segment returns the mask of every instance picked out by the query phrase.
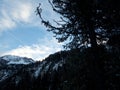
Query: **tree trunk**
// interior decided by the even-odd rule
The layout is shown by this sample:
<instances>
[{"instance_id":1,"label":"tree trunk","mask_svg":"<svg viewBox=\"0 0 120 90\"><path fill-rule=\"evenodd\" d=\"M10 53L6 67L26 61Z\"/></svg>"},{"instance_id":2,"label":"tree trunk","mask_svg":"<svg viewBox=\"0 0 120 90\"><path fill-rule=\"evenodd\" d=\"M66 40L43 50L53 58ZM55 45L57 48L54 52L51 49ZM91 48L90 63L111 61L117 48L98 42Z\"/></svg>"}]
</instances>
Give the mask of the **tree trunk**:
<instances>
[{"instance_id":1,"label":"tree trunk","mask_svg":"<svg viewBox=\"0 0 120 90\"><path fill-rule=\"evenodd\" d=\"M89 62L89 68L90 72L88 76L88 90L105 90L104 87L104 80L103 69L103 65L101 64L103 64L99 57L98 51L99 53L96 39L96 36L94 28L92 22L89 20L87 21L89 30L89 34L91 45L91 57L90 55L91 59Z\"/></svg>"}]
</instances>

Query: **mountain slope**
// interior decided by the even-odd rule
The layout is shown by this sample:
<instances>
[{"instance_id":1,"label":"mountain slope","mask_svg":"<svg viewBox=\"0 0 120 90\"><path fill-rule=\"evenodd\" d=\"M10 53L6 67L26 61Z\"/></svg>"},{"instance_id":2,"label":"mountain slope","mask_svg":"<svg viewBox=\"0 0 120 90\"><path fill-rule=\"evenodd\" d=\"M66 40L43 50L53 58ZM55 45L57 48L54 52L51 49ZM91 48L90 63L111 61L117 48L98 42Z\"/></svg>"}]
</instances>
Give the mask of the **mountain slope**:
<instances>
[{"instance_id":1,"label":"mountain slope","mask_svg":"<svg viewBox=\"0 0 120 90\"><path fill-rule=\"evenodd\" d=\"M12 73L9 77L6 73L6 76L4 73L3 78L6 77L5 79L1 80L0 85L0 86L4 86L2 87L0 87L0 90L7 90L11 88L14 90L29 90L29 88L33 88L32 90L38 90L36 89L35 89L37 84L37 87L38 85L41 86L36 88L38 88L38 89L43 87L43 84L39 85L41 83L43 83L45 81L47 83L45 79L44 81L42 80L46 77L47 78L49 78L45 76L48 74L49 76L49 74L51 75L57 71L61 68L62 68L65 63L65 59L67 55L67 52L63 51L65 52L59 52L49 56L49 57L44 60L39 62L33 63L26 65L25 65L18 70L16 71L12 71L16 73ZM2 57L2 59L6 59L7 61L7 59ZM14 64L17 66L20 64ZM52 80L53 75L51 78ZM7 65L10 66L10 64ZM46 88L42 89L44 90ZM10 71L5 71L8 72ZM45 83L44 85L46 85ZM38 82L40 83L37 83ZM31 86L33 87L30 87Z\"/></svg>"},{"instance_id":2,"label":"mountain slope","mask_svg":"<svg viewBox=\"0 0 120 90\"><path fill-rule=\"evenodd\" d=\"M16 73L26 65L34 63L34 61L33 60L29 58L16 56L7 55L5 56L0 57L0 82L2 82Z\"/></svg>"},{"instance_id":3,"label":"mountain slope","mask_svg":"<svg viewBox=\"0 0 120 90\"><path fill-rule=\"evenodd\" d=\"M91 48L90 48L83 50L79 50L63 51L52 54L44 60L39 62L33 63L26 65L25 65L9 77L0 82L0 90L89 90L89 88L88 88L91 83L91 78L90 78L92 74L90 70L91 66L91 64L90 64L93 57L92 55L91 57ZM104 62L103 63L100 67L99 69L101 70L101 68L104 69L102 73L104 74L104 85L106 86L102 87L106 90L119 90L120 88L119 84L120 82L120 71L119 73L120 67L120 62L119 53L112 52L112 53L108 51L103 49L104 48L100 48L98 49L99 59ZM3 74L6 75L8 74Z\"/></svg>"}]
</instances>

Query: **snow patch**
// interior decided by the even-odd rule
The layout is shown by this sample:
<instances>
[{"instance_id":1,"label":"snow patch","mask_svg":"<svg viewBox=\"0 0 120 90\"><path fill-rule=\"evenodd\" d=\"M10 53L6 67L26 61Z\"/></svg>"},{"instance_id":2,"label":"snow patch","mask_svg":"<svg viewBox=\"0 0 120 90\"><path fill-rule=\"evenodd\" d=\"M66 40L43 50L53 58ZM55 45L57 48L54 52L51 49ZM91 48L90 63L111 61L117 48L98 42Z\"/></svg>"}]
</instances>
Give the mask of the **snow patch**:
<instances>
[{"instance_id":1,"label":"snow patch","mask_svg":"<svg viewBox=\"0 0 120 90\"><path fill-rule=\"evenodd\" d=\"M39 75L42 68L43 67L39 67L35 72L34 76L37 78Z\"/></svg>"},{"instance_id":2,"label":"snow patch","mask_svg":"<svg viewBox=\"0 0 120 90\"><path fill-rule=\"evenodd\" d=\"M7 63L8 65L11 64L29 64L31 62L26 62L22 59L17 61L16 60L12 61L10 61Z\"/></svg>"},{"instance_id":3,"label":"snow patch","mask_svg":"<svg viewBox=\"0 0 120 90\"><path fill-rule=\"evenodd\" d=\"M47 72L52 62L51 62L45 67L44 71Z\"/></svg>"},{"instance_id":4,"label":"snow patch","mask_svg":"<svg viewBox=\"0 0 120 90\"><path fill-rule=\"evenodd\" d=\"M22 57L11 55L6 55L0 58L6 61L7 61L8 66L10 64L29 64L34 62L35 61L29 58L23 57Z\"/></svg>"},{"instance_id":5,"label":"snow patch","mask_svg":"<svg viewBox=\"0 0 120 90\"><path fill-rule=\"evenodd\" d=\"M63 65L63 61L60 61L53 66L53 70L58 70L58 67L62 67Z\"/></svg>"},{"instance_id":6,"label":"snow patch","mask_svg":"<svg viewBox=\"0 0 120 90\"><path fill-rule=\"evenodd\" d=\"M7 61L19 59L21 57L10 55L5 55L7 56L4 56L1 58Z\"/></svg>"},{"instance_id":7,"label":"snow patch","mask_svg":"<svg viewBox=\"0 0 120 90\"><path fill-rule=\"evenodd\" d=\"M9 73L8 72L4 72L4 74L2 78L1 76L0 82L6 79L9 75Z\"/></svg>"},{"instance_id":8,"label":"snow patch","mask_svg":"<svg viewBox=\"0 0 120 90\"><path fill-rule=\"evenodd\" d=\"M41 72L41 71L43 67L46 63L46 61L43 61L37 69L34 74L35 77L37 78Z\"/></svg>"},{"instance_id":9,"label":"snow patch","mask_svg":"<svg viewBox=\"0 0 120 90\"><path fill-rule=\"evenodd\" d=\"M58 63L54 65L53 70L58 70L59 64L60 63Z\"/></svg>"},{"instance_id":10,"label":"snow patch","mask_svg":"<svg viewBox=\"0 0 120 90\"><path fill-rule=\"evenodd\" d=\"M21 79L21 78L17 76L15 80L16 85L18 85Z\"/></svg>"}]
</instances>

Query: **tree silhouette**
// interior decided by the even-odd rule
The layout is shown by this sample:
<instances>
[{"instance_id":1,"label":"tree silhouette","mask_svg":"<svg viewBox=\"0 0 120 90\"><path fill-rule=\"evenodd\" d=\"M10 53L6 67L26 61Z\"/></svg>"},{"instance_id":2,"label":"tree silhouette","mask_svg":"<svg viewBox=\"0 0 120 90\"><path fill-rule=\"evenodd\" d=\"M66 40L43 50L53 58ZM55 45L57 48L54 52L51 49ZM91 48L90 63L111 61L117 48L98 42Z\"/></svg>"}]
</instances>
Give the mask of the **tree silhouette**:
<instances>
[{"instance_id":1,"label":"tree silhouette","mask_svg":"<svg viewBox=\"0 0 120 90\"><path fill-rule=\"evenodd\" d=\"M113 40L110 38L114 35L117 35L118 38L120 34L120 9L119 4L120 6L119 0L48 0L52 7L55 12L61 15L61 21L59 22L56 21L56 22L58 26L55 26L50 23L50 21L44 20L41 13L42 11L40 4L37 8L37 13L40 17L42 22L48 29L48 31L52 31L56 36L56 40L57 38L59 42L63 42L69 39L70 42L69 43L65 45L65 47L73 49L74 48L79 48L86 45L87 46L90 44L92 48L91 47L90 55L91 55L89 59L90 60L89 65L90 75L88 76L89 80L88 78L89 85L88 83L89 89L89 90L93 89L94 90L105 90L104 85L104 69L103 64L104 66L104 61L100 59L100 57L99 53L100 49L98 49L98 45L103 43L103 41L108 41L106 40L110 39L112 40L109 40L110 43L114 43Z\"/></svg>"},{"instance_id":2,"label":"tree silhouette","mask_svg":"<svg viewBox=\"0 0 120 90\"><path fill-rule=\"evenodd\" d=\"M41 19L43 24L47 27L48 27L48 31L52 31L56 36L59 42L63 42L68 39L71 41L65 46L68 48L78 48L82 46L80 45L86 45L91 44L92 47L97 47L98 43L100 44L105 40L109 38L109 36L116 32L120 32L119 27L120 29L120 16L119 18L120 12L119 1L109 0L70 0L51 0L53 1L48 0L51 5L54 11L60 14L61 16L61 22L55 22L59 25L58 26L54 26L48 21L43 19L42 15L41 14L42 10L40 6L37 7L37 12L39 15Z\"/></svg>"}]
</instances>

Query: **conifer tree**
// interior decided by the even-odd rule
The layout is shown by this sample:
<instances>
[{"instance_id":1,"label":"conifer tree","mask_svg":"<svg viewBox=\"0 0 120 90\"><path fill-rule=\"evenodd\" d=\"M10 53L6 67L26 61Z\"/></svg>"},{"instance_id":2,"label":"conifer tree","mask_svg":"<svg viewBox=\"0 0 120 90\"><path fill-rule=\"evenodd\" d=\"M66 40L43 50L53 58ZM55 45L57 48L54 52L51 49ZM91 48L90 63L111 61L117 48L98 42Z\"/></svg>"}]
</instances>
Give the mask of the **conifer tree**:
<instances>
[{"instance_id":1,"label":"conifer tree","mask_svg":"<svg viewBox=\"0 0 120 90\"><path fill-rule=\"evenodd\" d=\"M54 33L59 42L63 42L69 39L70 41L67 45L66 43L66 47L71 49L74 48L80 48L82 44L87 46L90 44L92 48L91 56L90 61L88 68L90 71L89 70L88 81L88 89L86 90L106 90L105 87L105 83L104 70L103 63L104 61L100 59L100 55L98 54L97 47L98 45L103 43L103 41L109 40L109 39L112 35L116 35L118 38L120 34L120 4L119 0L48 0L52 7L55 12L61 15L61 22L55 22L59 25L57 26L55 26L50 23L50 21L45 20L42 15L42 10L40 6L40 4L37 8L37 13L40 17L42 22L48 29L48 31L50 31Z\"/></svg>"},{"instance_id":2,"label":"conifer tree","mask_svg":"<svg viewBox=\"0 0 120 90\"><path fill-rule=\"evenodd\" d=\"M68 48L78 48L82 46L80 45L86 45L91 44L92 47L96 47L97 45L101 43L105 40L109 38L113 33L117 33L120 32L119 27L120 29L120 16L119 18L120 13L119 0L80 0L49 0L49 2L55 12L61 15L61 22L55 22L59 25L57 26L53 26L51 22L43 19L45 18L41 16L43 15L41 14L42 10L40 6L37 7L37 12L39 15L41 19L43 24L47 27L48 27L48 31L52 31L55 35L59 42L63 42L68 39L71 41L65 46Z\"/></svg>"}]
</instances>

